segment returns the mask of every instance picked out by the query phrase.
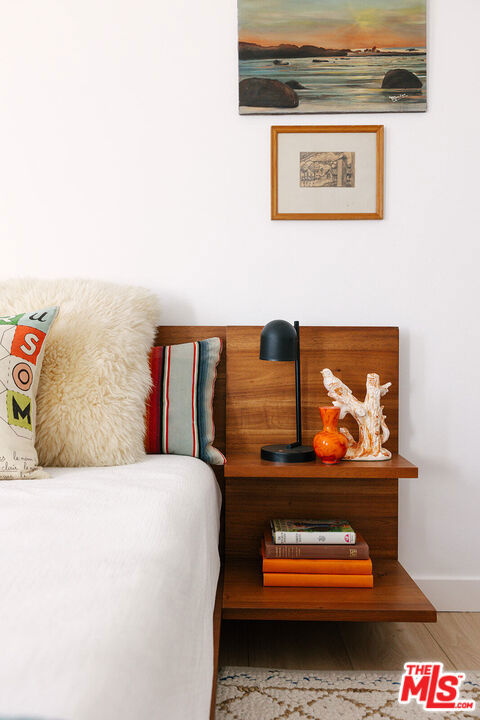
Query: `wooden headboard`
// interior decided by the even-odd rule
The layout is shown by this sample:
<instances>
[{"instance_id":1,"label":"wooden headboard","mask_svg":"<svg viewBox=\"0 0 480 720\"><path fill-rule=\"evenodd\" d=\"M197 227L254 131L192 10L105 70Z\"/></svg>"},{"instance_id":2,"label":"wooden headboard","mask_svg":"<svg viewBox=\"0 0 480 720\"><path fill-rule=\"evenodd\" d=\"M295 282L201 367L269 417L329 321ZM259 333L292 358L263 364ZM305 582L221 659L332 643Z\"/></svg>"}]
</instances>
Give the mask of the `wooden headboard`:
<instances>
[{"instance_id":1,"label":"wooden headboard","mask_svg":"<svg viewBox=\"0 0 480 720\"><path fill-rule=\"evenodd\" d=\"M224 346L217 372L214 401L215 445L222 453L231 452L258 452L261 445L273 442L291 442L295 435L295 403L293 363L264 362L259 360L259 344L261 327L249 326L162 326L157 329L155 342L158 346L196 341L215 336L220 337ZM327 366L348 385L359 398L364 398L367 372L378 372L382 382L392 381L392 387L383 400L391 435L386 447L398 453L398 327L300 327L303 420L304 442L311 442L314 433L322 427L317 405L331 403L323 386L321 370ZM349 427L356 435L356 423L348 416L341 424ZM227 398L227 351L229 388ZM226 423L228 417L228 433Z\"/></svg>"},{"instance_id":2,"label":"wooden headboard","mask_svg":"<svg viewBox=\"0 0 480 720\"><path fill-rule=\"evenodd\" d=\"M226 451L226 326L159 326L157 330L155 345L169 345L197 341L211 337L219 337L223 345L221 358L217 370L217 377L215 386L214 407L215 440L214 444L224 455Z\"/></svg>"},{"instance_id":3,"label":"wooden headboard","mask_svg":"<svg viewBox=\"0 0 480 720\"><path fill-rule=\"evenodd\" d=\"M353 390L351 391L363 401L367 372L378 372L382 383L391 382L392 386L382 401L391 435L385 446L393 452L398 452L398 327L320 327L300 326L303 442L311 445L314 434L323 428L318 407L332 403L324 387L321 370L327 367ZM287 443L295 440L295 393L294 362L266 362L259 359L260 327L227 327L228 362L227 423L227 444L229 453L259 453L261 446L270 443ZM349 428L354 436L358 435L356 422L348 415L340 424Z\"/></svg>"}]
</instances>

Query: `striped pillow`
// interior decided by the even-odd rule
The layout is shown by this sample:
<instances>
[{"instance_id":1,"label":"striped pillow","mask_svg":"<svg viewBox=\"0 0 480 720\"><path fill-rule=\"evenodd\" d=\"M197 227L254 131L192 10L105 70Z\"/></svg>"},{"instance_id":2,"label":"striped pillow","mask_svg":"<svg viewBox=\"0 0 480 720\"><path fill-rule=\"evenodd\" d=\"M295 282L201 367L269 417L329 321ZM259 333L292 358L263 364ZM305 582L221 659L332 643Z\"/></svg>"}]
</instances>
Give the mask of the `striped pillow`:
<instances>
[{"instance_id":1,"label":"striped pillow","mask_svg":"<svg viewBox=\"0 0 480 720\"><path fill-rule=\"evenodd\" d=\"M151 348L150 363L153 385L147 406L146 419L146 449L147 453L187 455L200 458L210 464L221 465L225 463L225 456L213 446L215 430L213 420L213 400L217 366L220 359L222 344L220 338L216 337L196 342Z\"/></svg>"}]
</instances>

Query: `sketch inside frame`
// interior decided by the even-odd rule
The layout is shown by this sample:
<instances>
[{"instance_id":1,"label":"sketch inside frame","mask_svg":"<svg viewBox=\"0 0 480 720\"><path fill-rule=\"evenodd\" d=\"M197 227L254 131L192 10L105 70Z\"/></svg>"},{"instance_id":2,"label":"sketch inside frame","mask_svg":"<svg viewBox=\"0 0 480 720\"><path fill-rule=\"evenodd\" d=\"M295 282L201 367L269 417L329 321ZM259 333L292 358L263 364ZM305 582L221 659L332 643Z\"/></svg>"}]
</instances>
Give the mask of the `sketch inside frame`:
<instances>
[{"instance_id":1,"label":"sketch inside frame","mask_svg":"<svg viewBox=\"0 0 480 720\"><path fill-rule=\"evenodd\" d=\"M351 188L355 187L355 152L300 152L300 187L303 188Z\"/></svg>"}]
</instances>

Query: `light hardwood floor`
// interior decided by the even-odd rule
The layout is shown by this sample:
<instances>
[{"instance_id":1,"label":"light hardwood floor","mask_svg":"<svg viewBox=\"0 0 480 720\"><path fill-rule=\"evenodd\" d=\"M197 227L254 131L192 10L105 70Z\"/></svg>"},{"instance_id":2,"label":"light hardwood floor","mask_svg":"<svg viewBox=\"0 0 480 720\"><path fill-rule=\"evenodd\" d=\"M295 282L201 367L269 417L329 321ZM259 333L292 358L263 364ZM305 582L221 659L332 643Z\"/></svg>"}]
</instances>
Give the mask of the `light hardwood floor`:
<instances>
[{"instance_id":1,"label":"light hardwood floor","mask_svg":"<svg viewBox=\"0 0 480 720\"><path fill-rule=\"evenodd\" d=\"M357 623L233 621L223 621L219 665L251 666L290 669L343 670L400 670L407 661L441 661L447 669L480 671L480 613L438 613L438 623Z\"/></svg>"}]
</instances>

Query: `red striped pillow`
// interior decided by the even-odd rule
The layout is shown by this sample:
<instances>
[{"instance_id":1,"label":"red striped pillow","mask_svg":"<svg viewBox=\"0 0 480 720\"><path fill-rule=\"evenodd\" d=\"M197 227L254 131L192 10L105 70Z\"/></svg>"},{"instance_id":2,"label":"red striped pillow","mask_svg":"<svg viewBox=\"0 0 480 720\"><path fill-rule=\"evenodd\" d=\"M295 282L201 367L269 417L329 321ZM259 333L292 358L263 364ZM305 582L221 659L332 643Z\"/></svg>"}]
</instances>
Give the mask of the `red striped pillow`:
<instances>
[{"instance_id":1,"label":"red striped pillow","mask_svg":"<svg viewBox=\"0 0 480 720\"><path fill-rule=\"evenodd\" d=\"M152 348L150 356L150 364L153 386L147 405L146 420L146 449L147 453L187 455L200 458L211 464L225 464L225 458L221 452L213 447L215 429L213 419L213 400L217 366L220 359L222 344L220 338L210 338L197 342Z\"/></svg>"}]
</instances>

